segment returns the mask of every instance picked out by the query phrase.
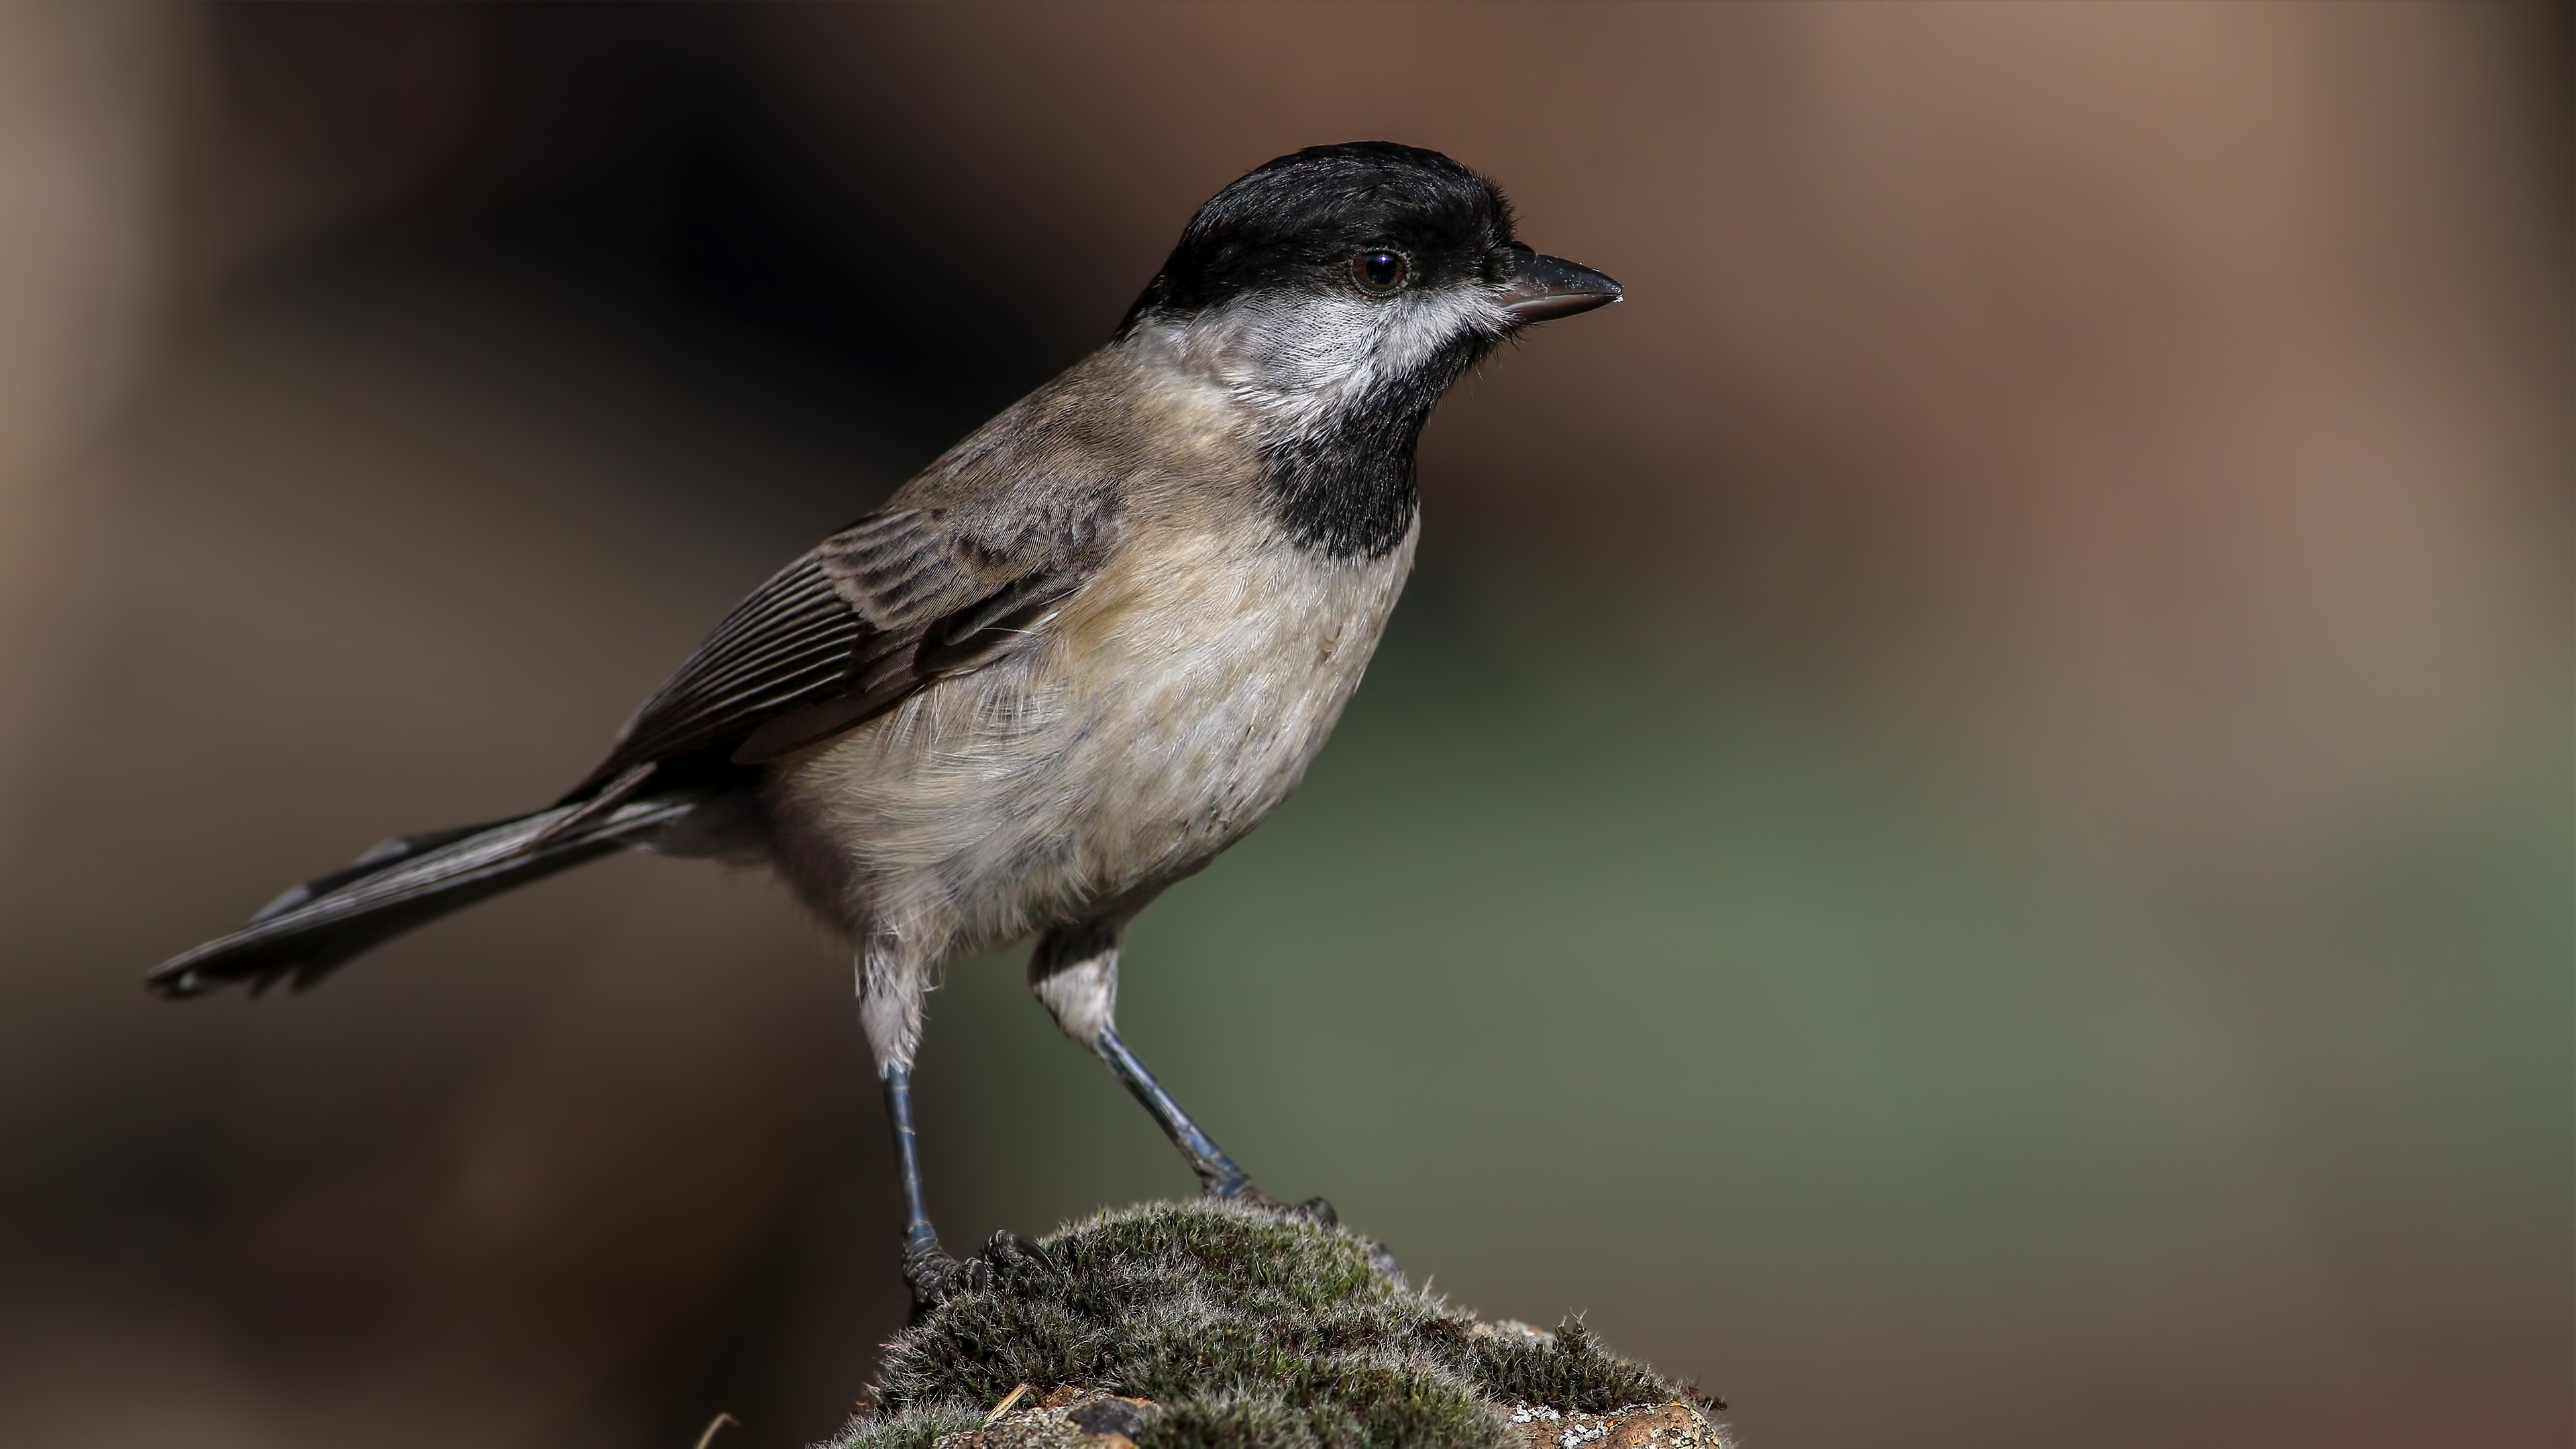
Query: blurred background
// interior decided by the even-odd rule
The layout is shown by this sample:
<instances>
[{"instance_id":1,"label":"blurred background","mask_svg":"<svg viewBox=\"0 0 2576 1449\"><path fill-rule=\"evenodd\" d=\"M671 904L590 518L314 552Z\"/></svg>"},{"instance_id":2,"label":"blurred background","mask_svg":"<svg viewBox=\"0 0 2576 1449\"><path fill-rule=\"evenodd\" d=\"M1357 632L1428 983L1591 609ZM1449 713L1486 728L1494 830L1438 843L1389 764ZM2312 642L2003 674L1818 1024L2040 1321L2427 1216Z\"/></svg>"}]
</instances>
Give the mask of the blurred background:
<instances>
[{"instance_id":1,"label":"blurred background","mask_svg":"<svg viewBox=\"0 0 2576 1449\"><path fill-rule=\"evenodd\" d=\"M300 999L148 1001L139 973L385 835L528 809L587 771L627 712L747 588L1107 333L1202 198L1300 144L1379 136L1443 149L1501 180L1536 243L1619 276L1627 305L1535 334L1458 391L1426 438L1423 564L1368 682L1306 788L1266 829L1143 918L1126 961L1126 1034L1239 1159L1284 1196L1324 1193L1444 1293L1491 1315L1564 1315L1729 1399L1746 1444L2530 1446L2576 1438L2576 778L2571 778L2571 12L2544 6L1087 7L104 6L0 6L0 1421L22 1445L684 1446L721 1409L739 1446L802 1445L839 1424L902 1312L884 1130L839 953L761 878L646 858L612 862L420 932ZM953 1243L1189 1188L1184 1168L1106 1074L1054 1034L1010 959L970 963L935 1000L921 1089L933 1209Z\"/></svg>"}]
</instances>

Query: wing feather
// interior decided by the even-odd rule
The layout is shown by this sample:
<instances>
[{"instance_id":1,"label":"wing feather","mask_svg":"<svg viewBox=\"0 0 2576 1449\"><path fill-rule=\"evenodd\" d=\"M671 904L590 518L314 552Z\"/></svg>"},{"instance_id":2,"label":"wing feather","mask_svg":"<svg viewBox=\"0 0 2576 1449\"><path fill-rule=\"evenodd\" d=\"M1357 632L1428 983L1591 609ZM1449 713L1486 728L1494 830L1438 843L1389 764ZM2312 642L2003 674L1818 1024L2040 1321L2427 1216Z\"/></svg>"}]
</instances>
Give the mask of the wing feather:
<instances>
[{"instance_id":1,"label":"wing feather","mask_svg":"<svg viewBox=\"0 0 2576 1449\"><path fill-rule=\"evenodd\" d=\"M620 781L632 789L637 768L718 750L740 763L755 763L859 724L935 679L983 666L1028 634L1089 572L1057 561L1024 560L955 538L938 509L891 509L859 521L782 570L747 597L630 720L606 760L567 800L589 797Z\"/></svg>"}]
</instances>

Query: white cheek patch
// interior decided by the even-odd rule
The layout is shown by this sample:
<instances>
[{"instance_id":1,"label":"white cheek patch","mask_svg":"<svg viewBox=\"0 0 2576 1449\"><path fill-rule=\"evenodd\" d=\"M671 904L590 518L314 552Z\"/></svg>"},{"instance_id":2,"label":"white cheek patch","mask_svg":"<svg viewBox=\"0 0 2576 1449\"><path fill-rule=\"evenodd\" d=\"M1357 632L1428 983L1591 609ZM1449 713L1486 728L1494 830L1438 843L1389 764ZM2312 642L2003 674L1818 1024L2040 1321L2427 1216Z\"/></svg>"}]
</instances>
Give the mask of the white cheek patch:
<instances>
[{"instance_id":1,"label":"white cheek patch","mask_svg":"<svg viewBox=\"0 0 2576 1449\"><path fill-rule=\"evenodd\" d=\"M1317 430L1429 362L1438 352L1467 336L1502 337L1510 326L1494 295L1477 286L1410 291L1392 299L1373 300L1353 295L1284 298L1247 297L1192 325L1183 343L1231 394L1293 435Z\"/></svg>"}]
</instances>

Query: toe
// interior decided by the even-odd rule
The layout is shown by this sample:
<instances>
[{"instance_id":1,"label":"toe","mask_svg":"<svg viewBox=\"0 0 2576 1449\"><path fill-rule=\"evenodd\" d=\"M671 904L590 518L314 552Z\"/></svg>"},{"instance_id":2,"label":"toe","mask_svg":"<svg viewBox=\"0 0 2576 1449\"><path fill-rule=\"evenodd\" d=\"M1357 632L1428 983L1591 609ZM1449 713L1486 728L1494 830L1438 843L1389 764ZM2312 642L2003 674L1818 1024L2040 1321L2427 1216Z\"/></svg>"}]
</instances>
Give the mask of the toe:
<instances>
[{"instance_id":1,"label":"toe","mask_svg":"<svg viewBox=\"0 0 2576 1449\"><path fill-rule=\"evenodd\" d=\"M998 1267L1006 1263L1033 1263L1051 1275L1060 1278L1068 1276L1063 1268L1043 1246L1012 1231L1005 1229L996 1232L980 1255Z\"/></svg>"}]
</instances>

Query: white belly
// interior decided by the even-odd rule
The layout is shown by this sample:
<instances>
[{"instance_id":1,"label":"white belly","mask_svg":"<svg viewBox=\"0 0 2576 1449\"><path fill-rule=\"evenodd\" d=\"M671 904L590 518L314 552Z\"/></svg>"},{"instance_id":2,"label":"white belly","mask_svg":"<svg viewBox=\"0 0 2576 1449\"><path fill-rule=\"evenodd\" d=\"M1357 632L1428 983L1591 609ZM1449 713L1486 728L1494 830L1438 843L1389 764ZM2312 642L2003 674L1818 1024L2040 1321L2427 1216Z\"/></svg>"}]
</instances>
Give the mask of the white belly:
<instances>
[{"instance_id":1,"label":"white belly","mask_svg":"<svg viewBox=\"0 0 2576 1449\"><path fill-rule=\"evenodd\" d=\"M1381 560L1337 562L1266 540L1223 547L1193 530L1121 553L1025 654L939 685L783 769L770 797L779 864L818 910L922 967L1111 909L1133 909L1240 837L1294 790L1357 685L1411 564L1414 535Z\"/></svg>"}]
</instances>

